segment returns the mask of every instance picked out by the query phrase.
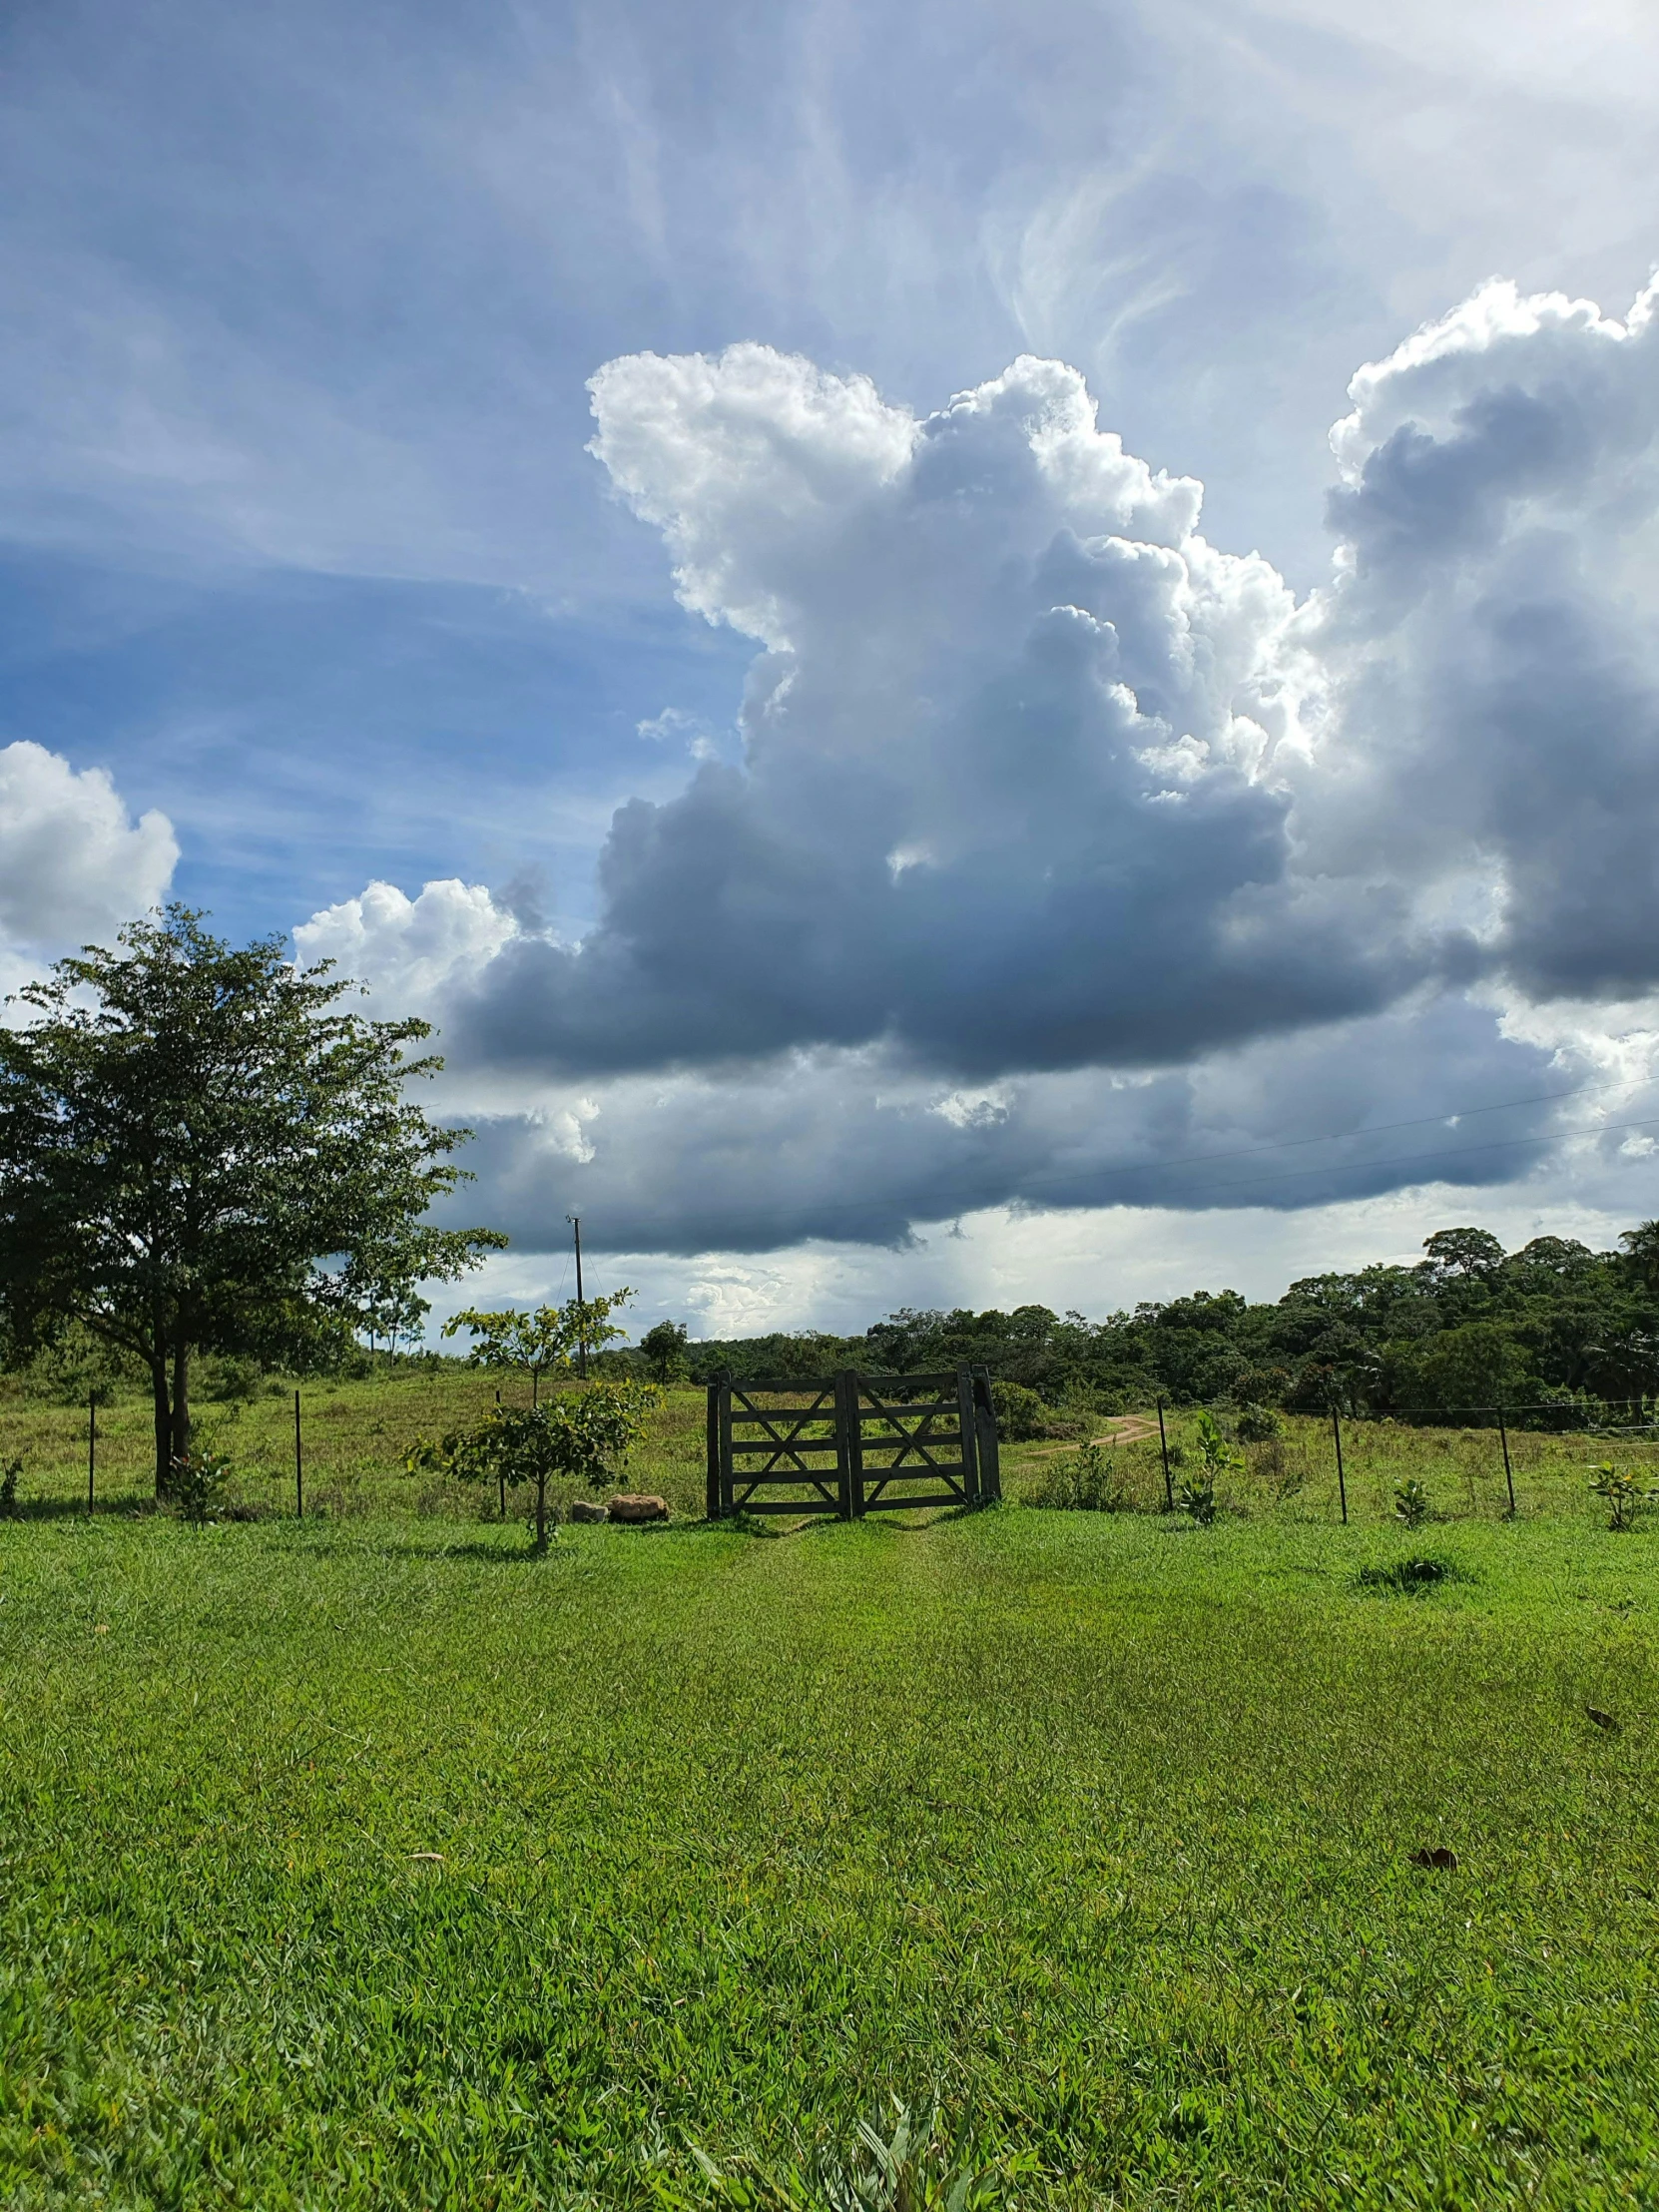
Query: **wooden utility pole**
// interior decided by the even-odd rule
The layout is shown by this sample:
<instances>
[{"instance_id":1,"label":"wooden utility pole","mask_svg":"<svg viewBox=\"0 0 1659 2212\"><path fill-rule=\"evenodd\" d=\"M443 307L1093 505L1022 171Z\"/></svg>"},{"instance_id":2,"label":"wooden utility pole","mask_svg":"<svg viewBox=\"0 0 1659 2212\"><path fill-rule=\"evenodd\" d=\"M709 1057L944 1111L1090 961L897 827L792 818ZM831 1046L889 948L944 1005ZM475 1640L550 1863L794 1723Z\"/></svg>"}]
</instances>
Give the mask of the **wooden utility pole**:
<instances>
[{"instance_id":1,"label":"wooden utility pole","mask_svg":"<svg viewBox=\"0 0 1659 2212\"><path fill-rule=\"evenodd\" d=\"M582 1260L579 1216L572 1215L567 1217L572 1224L574 1239L577 1302L580 1310L584 1303ZM587 1351L584 1322L578 1343L578 1356L579 1374L582 1381L587 1381Z\"/></svg>"}]
</instances>

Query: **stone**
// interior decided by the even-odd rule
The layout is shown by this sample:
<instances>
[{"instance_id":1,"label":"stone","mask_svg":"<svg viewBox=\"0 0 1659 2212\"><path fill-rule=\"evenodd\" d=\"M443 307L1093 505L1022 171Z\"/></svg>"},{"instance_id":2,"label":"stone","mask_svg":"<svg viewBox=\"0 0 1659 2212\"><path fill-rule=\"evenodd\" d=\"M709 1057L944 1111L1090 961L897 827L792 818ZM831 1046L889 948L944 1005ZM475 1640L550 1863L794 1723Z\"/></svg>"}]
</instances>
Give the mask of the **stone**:
<instances>
[{"instance_id":1,"label":"stone","mask_svg":"<svg viewBox=\"0 0 1659 2212\"><path fill-rule=\"evenodd\" d=\"M610 1500L608 1511L610 1520L618 1522L637 1523L666 1520L669 1516L669 1508L666 1500L660 1496L648 1494L619 1494Z\"/></svg>"},{"instance_id":2,"label":"stone","mask_svg":"<svg viewBox=\"0 0 1659 2212\"><path fill-rule=\"evenodd\" d=\"M578 1499L571 1503L569 1516L572 1523L603 1523L607 1517L607 1509L603 1503Z\"/></svg>"}]
</instances>

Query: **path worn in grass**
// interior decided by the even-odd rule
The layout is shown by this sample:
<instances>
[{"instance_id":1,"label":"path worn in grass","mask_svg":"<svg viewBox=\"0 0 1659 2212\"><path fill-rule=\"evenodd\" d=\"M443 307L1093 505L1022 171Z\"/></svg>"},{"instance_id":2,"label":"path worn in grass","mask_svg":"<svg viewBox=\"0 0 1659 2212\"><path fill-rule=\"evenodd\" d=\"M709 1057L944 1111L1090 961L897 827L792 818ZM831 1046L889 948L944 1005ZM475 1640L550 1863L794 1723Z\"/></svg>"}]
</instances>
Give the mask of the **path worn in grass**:
<instances>
[{"instance_id":1,"label":"path worn in grass","mask_svg":"<svg viewBox=\"0 0 1659 2212\"><path fill-rule=\"evenodd\" d=\"M369 1522L191 1530L156 1519L0 1527L0 2199L9 2205L503 2206L707 2202L690 2145L773 2160L849 2129L886 2094L940 2091L991 2153L1015 2162L1019 2204L1625 2205L1659 2198L1653 1542L1560 1523L1442 1528L1417 1537L1468 1575L1419 1598L1364 1594L1354 1575L1408 1539L1286 1523L1179 1530L1149 1519L1007 1511L920 1528L830 1525L769 1541L713 1530L567 1532L545 1563L520 1556L515 1531ZM1418 1869L1412 1853L1443 1845L1456 1872Z\"/></svg>"}]
</instances>

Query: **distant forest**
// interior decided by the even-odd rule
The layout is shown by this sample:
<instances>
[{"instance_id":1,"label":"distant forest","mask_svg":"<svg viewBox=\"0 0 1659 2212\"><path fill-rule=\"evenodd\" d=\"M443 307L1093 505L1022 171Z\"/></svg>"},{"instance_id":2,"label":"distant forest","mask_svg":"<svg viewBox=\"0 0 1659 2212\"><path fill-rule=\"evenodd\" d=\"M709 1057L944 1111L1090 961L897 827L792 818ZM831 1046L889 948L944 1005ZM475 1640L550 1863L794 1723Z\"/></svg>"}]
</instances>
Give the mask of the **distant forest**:
<instances>
[{"instance_id":1,"label":"distant forest","mask_svg":"<svg viewBox=\"0 0 1659 2212\"><path fill-rule=\"evenodd\" d=\"M1145 1303L1097 1322L1030 1304L1005 1313L899 1311L854 1338L789 1333L685 1347L684 1361L695 1381L729 1367L736 1377L817 1377L843 1366L893 1374L981 1365L1006 1383L1038 1393L1049 1407L1111 1412L1165 1398L1170 1404L1257 1404L1306 1411L1454 1411L1495 1406L1561 1408L1659 1393L1659 1222L1626 1232L1619 1251L1598 1253L1573 1240L1544 1236L1507 1255L1495 1237L1474 1227L1443 1230L1425 1240L1422 1262L1304 1277L1274 1303L1251 1304L1233 1290L1199 1291L1167 1303Z\"/></svg>"}]
</instances>

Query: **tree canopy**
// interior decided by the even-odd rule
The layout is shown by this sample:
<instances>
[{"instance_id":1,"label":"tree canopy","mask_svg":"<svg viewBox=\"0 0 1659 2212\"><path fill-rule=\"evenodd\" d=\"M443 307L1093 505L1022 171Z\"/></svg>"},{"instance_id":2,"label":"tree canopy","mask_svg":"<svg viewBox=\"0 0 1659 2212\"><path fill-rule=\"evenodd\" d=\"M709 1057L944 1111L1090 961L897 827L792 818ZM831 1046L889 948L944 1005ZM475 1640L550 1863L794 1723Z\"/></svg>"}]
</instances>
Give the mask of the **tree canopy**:
<instances>
[{"instance_id":1,"label":"tree canopy","mask_svg":"<svg viewBox=\"0 0 1659 2212\"><path fill-rule=\"evenodd\" d=\"M625 1285L617 1291L588 1300L575 1299L530 1310L462 1310L443 1325L442 1335L449 1339L465 1329L473 1339L467 1355L469 1366L520 1369L532 1375L533 1394L539 1398L540 1378L550 1368L570 1369L581 1350L594 1351L626 1339L627 1331L609 1318L634 1295Z\"/></svg>"},{"instance_id":2,"label":"tree canopy","mask_svg":"<svg viewBox=\"0 0 1659 2212\"><path fill-rule=\"evenodd\" d=\"M202 1350L302 1364L331 1357L389 1310L406 1311L420 1280L453 1280L506 1238L490 1230L433 1227L426 1212L464 1176L449 1158L471 1132L434 1123L404 1095L408 1083L435 1075L442 1061L408 1051L431 1032L420 1020L372 1021L337 1005L350 984L325 962L303 969L287 962L278 937L235 949L207 931L200 913L176 904L123 930L113 948L89 947L16 995L36 1018L0 1032L0 1313L15 1356L80 1326L145 1366L154 1394L157 1489L167 1491L172 1461L190 1456L190 1359Z\"/></svg>"},{"instance_id":3,"label":"tree canopy","mask_svg":"<svg viewBox=\"0 0 1659 2212\"><path fill-rule=\"evenodd\" d=\"M1618 1252L1596 1252L1573 1239L1543 1235L1511 1254L1487 1231L1463 1226L1434 1233L1416 1265L1381 1264L1294 1281L1277 1301L1253 1305L1234 1290L1201 1291L1092 1320L1030 1304L1008 1312L899 1311L854 1338L784 1334L735 1343L688 1346L686 1363L699 1379L727 1366L737 1375L823 1376L842 1366L897 1373L981 1365L1003 1382L1037 1391L1053 1406L1078 1397L1100 1411L1140 1405L1160 1395L1175 1403L1256 1403L1308 1410L1342 1407L1483 1414L1496 1406L1637 1397L1659 1391L1659 1227L1658 1221L1625 1232Z\"/></svg>"}]
</instances>

